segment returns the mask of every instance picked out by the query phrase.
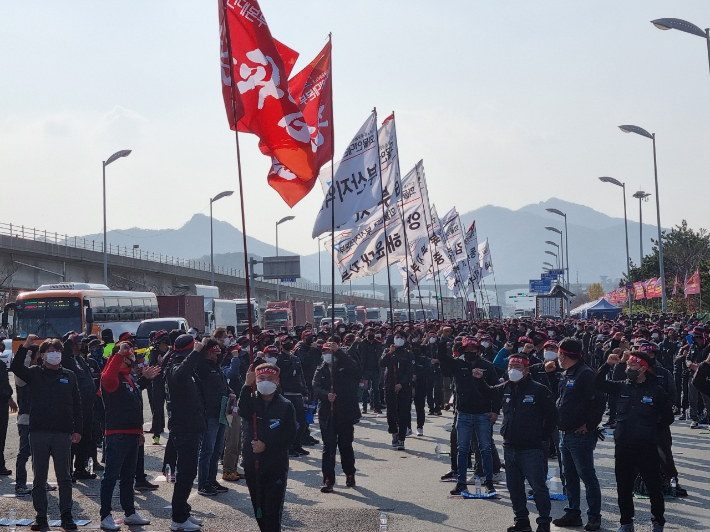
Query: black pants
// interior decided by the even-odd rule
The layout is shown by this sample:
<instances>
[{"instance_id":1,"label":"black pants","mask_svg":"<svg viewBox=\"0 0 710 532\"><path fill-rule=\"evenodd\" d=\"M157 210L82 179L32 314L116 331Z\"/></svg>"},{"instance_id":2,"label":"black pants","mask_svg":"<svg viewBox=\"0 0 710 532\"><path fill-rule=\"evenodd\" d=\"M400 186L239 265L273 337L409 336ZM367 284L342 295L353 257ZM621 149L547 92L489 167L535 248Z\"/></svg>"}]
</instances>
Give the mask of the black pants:
<instances>
[{"instance_id":1,"label":"black pants","mask_svg":"<svg viewBox=\"0 0 710 532\"><path fill-rule=\"evenodd\" d=\"M666 426L659 429L658 436L658 448L661 472L666 480L670 481L671 478L679 476L674 460L672 452L672 436L670 426Z\"/></svg>"},{"instance_id":2,"label":"black pants","mask_svg":"<svg viewBox=\"0 0 710 532\"><path fill-rule=\"evenodd\" d=\"M354 432L354 425L351 423L343 423L326 417L320 424L321 434L323 444L322 457L322 470L324 481L333 484L335 478L336 448L340 452L342 471L347 475L355 475L355 457L353 448Z\"/></svg>"},{"instance_id":3,"label":"black pants","mask_svg":"<svg viewBox=\"0 0 710 532\"><path fill-rule=\"evenodd\" d=\"M88 459L93 458L96 454L96 446L94 438L93 415L93 403L90 407L82 408L83 423L80 442L76 444L72 444L72 454L74 457L74 471L86 471Z\"/></svg>"},{"instance_id":4,"label":"black pants","mask_svg":"<svg viewBox=\"0 0 710 532\"><path fill-rule=\"evenodd\" d=\"M183 523L190 517L191 507L187 502L194 481L197 475L198 454L201 441L201 433L176 433L172 432L171 437L175 449L177 460L173 471L176 477L172 499L172 520L177 523Z\"/></svg>"},{"instance_id":5,"label":"black pants","mask_svg":"<svg viewBox=\"0 0 710 532\"><path fill-rule=\"evenodd\" d=\"M284 397L292 403L295 409L297 426L297 435L293 447L300 447L305 428L305 412L303 404L303 398L301 395L291 394L284 394Z\"/></svg>"},{"instance_id":6,"label":"black pants","mask_svg":"<svg viewBox=\"0 0 710 532\"><path fill-rule=\"evenodd\" d=\"M171 470L171 474L174 475L177 457L174 443L172 440L172 434L169 434L167 443L165 449L164 454L164 458L162 468L163 473L165 473L166 466L170 466Z\"/></svg>"},{"instance_id":7,"label":"black pants","mask_svg":"<svg viewBox=\"0 0 710 532\"><path fill-rule=\"evenodd\" d=\"M425 406L427 391L426 380L422 382L417 381L414 388L414 402L416 413L416 420L417 428L422 428L425 422Z\"/></svg>"},{"instance_id":8,"label":"black pants","mask_svg":"<svg viewBox=\"0 0 710 532\"><path fill-rule=\"evenodd\" d=\"M0 445L3 445L0 448L0 470L4 470L7 469L5 463L4 451L5 447L7 432L9 420L9 407L7 401L2 401L0 404Z\"/></svg>"},{"instance_id":9,"label":"black pants","mask_svg":"<svg viewBox=\"0 0 710 532\"><path fill-rule=\"evenodd\" d=\"M675 362L674 377L676 388L676 404L683 412L689 408L689 402L688 387L690 374L685 366L685 359L681 359Z\"/></svg>"},{"instance_id":10,"label":"black pants","mask_svg":"<svg viewBox=\"0 0 710 532\"><path fill-rule=\"evenodd\" d=\"M285 494L288 474L288 470L276 470L260 469L258 473L253 469L245 468L245 477L256 519L261 532L280 532Z\"/></svg>"},{"instance_id":11,"label":"black pants","mask_svg":"<svg viewBox=\"0 0 710 532\"><path fill-rule=\"evenodd\" d=\"M411 423L411 411L412 391L411 386L403 386L398 393L393 390L387 389L385 394L387 409L388 432L391 434L398 434L398 440L404 442L406 437L406 432Z\"/></svg>"},{"instance_id":12,"label":"black pants","mask_svg":"<svg viewBox=\"0 0 710 532\"><path fill-rule=\"evenodd\" d=\"M650 445L642 447L627 447L616 445L615 452L615 470L617 489L618 504L620 512L620 524L630 524L634 520L633 488L636 475L640 474L649 492L653 521L662 525L665 524L664 511L664 498L662 490L658 449L656 445Z\"/></svg>"},{"instance_id":13,"label":"black pants","mask_svg":"<svg viewBox=\"0 0 710 532\"><path fill-rule=\"evenodd\" d=\"M145 472L144 461L144 445L140 444L138 449L135 472L134 478L136 482L144 482L147 480L147 476Z\"/></svg>"},{"instance_id":14,"label":"black pants","mask_svg":"<svg viewBox=\"0 0 710 532\"><path fill-rule=\"evenodd\" d=\"M430 410L439 411L443 408L443 398L444 394L443 385L443 376L440 371L434 373L427 381L426 385L427 387L427 405Z\"/></svg>"},{"instance_id":15,"label":"black pants","mask_svg":"<svg viewBox=\"0 0 710 532\"><path fill-rule=\"evenodd\" d=\"M32 498L37 518L46 519L48 503L46 490L50 456L54 463L55 474L57 479L59 495L59 508L62 516L71 515L72 507L71 456L71 434L54 431L31 431L30 436L30 442L32 458L33 478Z\"/></svg>"},{"instance_id":16,"label":"black pants","mask_svg":"<svg viewBox=\"0 0 710 532\"><path fill-rule=\"evenodd\" d=\"M151 432L154 436L158 436L165 430L165 394L162 377L160 381L160 386L154 382L152 388L149 392L149 397L151 397L152 423Z\"/></svg>"}]
</instances>

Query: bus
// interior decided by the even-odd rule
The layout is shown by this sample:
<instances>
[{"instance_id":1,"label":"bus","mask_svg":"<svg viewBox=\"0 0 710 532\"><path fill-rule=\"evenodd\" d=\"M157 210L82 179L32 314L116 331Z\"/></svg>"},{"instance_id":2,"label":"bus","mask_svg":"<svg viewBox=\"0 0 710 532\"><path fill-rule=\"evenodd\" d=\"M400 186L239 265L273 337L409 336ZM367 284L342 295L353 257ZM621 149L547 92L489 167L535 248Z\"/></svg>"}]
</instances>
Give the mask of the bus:
<instances>
[{"instance_id":1,"label":"bus","mask_svg":"<svg viewBox=\"0 0 710 532\"><path fill-rule=\"evenodd\" d=\"M158 317L158 303L155 294L151 292L114 291L102 284L68 282L55 284L42 285L37 290L19 294L15 302L5 305L2 317L2 325L11 331L14 352L22 344L29 334L35 334L42 340L49 338L61 338L66 332L73 331L99 335L102 330L111 329L116 340L123 331L135 334L141 321ZM13 310L12 323L10 327L9 313Z\"/></svg>"}]
</instances>

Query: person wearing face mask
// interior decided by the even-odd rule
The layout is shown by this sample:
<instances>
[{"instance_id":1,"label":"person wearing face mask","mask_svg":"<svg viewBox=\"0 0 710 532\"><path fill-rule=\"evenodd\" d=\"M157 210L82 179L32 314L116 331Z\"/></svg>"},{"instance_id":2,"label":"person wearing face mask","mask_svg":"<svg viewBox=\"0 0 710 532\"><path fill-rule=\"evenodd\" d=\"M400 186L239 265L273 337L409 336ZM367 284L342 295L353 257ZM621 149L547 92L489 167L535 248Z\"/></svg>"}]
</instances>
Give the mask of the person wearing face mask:
<instances>
[{"instance_id":1,"label":"person wearing face mask","mask_svg":"<svg viewBox=\"0 0 710 532\"><path fill-rule=\"evenodd\" d=\"M607 374L621 359L618 354L611 354L595 378L595 385L604 392L618 396L617 411L617 426L614 434L615 446L615 471L618 502L620 513L620 532L634 532L634 522L633 485L637 474L641 475L650 495L653 532L662 532L665 524L664 509L664 499L661 483L661 478L658 473L660 466L657 448L659 431L664 427L673 423L674 419L670 402L666 393L651 371L652 362L649 356L641 351L633 351L628 355L625 381L607 380Z\"/></svg>"},{"instance_id":2,"label":"person wearing face mask","mask_svg":"<svg viewBox=\"0 0 710 532\"><path fill-rule=\"evenodd\" d=\"M404 331L397 331L394 336L392 344L380 359L380 367L385 368L385 397L387 408L388 433L392 435L392 447L403 450L407 429L411 423L412 379L414 368L414 356L405 346L406 339Z\"/></svg>"},{"instance_id":3,"label":"person wearing face mask","mask_svg":"<svg viewBox=\"0 0 710 532\"><path fill-rule=\"evenodd\" d=\"M506 482L514 512L514 525L508 528L508 532L532 532L527 506L526 481L530 484L538 513L537 524L537 532L550 532L551 506L548 488L546 484L547 474L547 457L546 448L557 423L557 412L552 394L548 387L536 382L530 374L530 361L525 355L514 355L509 358L508 381L491 388L483 379L484 373L482 369L478 368L472 370L477 386L481 387L484 394L496 396L502 399L503 421L500 432L504 442L504 452L506 467Z\"/></svg>"},{"instance_id":4,"label":"person wearing face mask","mask_svg":"<svg viewBox=\"0 0 710 532\"><path fill-rule=\"evenodd\" d=\"M603 416L605 405L605 396L595 385L595 372L582 360L582 343L573 338L566 338L558 345L558 360L560 367L564 370L559 383L559 392L557 403L560 437L559 449L561 454L563 470L565 476L568 501L563 517L553 520L553 524L562 527L573 527L582 526L580 503L581 494L580 481L584 482L586 493L588 521L584 530L591 531L599 530L601 526L601 491L594 464L594 452L597 441L597 428Z\"/></svg>"},{"instance_id":5,"label":"person wearing face mask","mask_svg":"<svg viewBox=\"0 0 710 532\"><path fill-rule=\"evenodd\" d=\"M478 340L472 337L464 337L462 344L463 353L457 358L450 357L445 346L440 345L439 358L443 369L452 373L455 386L457 455L457 484L451 495L458 495L467 490L467 466L474 433L480 453L486 493L493 495L497 493L493 485L493 466L491 428L497 419L500 411L500 399L484 395L473 380L472 370L476 368L484 370L486 382L491 386L498 385L498 377L492 364L480 357L480 346Z\"/></svg>"},{"instance_id":6,"label":"person wearing face mask","mask_svg":"<svg viewBox=\"0 0 710 532\"><path fill-rule=\"evenodd\" d=\"M379 360L383 351L382 343L376 337L377 335L373 329L367 329L365 332L365 337L358 345L358 353L362 369L362 379L367 381L362 398L362 414L368 413L368 404L370 404L372 409L375 414L382 414L380 399L380 373Z\"/></svg>"},{"instance_id":7,"label":"person wearing face mask","mask_svg":"<svg viewBox=\"0 0 710 532\"><path fill-rule=\"evenodd\" d=\"M342 469L346 476L346 487L355 487L355 456L353 448L354 434L354 426L361 417L357 395L361 369L357 359L344 351L334 342L326 342L323 347L323 362L316 371L313 381L313 392L318 401L318 416L323 443L322 462L323 485L321 489L322 493L332 493L335 481L336 448L340 453Z\"/></svg>"},{"instance_id":8,"label":"person wearing face mask","mask_svg":"<svg viewBox=\"0 0 710 532\"><path fill-rule=\"evenodd\" d=\"M238 402L238 414L243 420L243 464L246 481L258 526L262 532L280 532L289 466L289 450L297 438L296 415L293 404L279 393L280 371L276 364L264 363L256 367L250 366L247 372L244 386L241 390Z\"/></svg>"},{"instance_id":9,"label":"person wearing face mask","mask_svg":"<svg viewBox=\"0 0 710 532\"><path fill-rule=\"evenodd\" d=\"M61 366L63 344L57 339L47 339L40 345L39 352L44 364L29 367L25 366L25 360L30 346L39 339L36 335L30 334L14 356L11 365L12 373L26 383L30 416L29 423L31 452L33 460L33 480L32 496L36 517L32 530L48 530L46 488L50 457L52 457L59 490L59 505L61 516L61 526L66 530L76 530L77 526L74 522L72 515L71 444L80 442L83 425L81 399L76 374Z\"/></svg>"},{"instance_id":10,"label":"person wearing face mask","mask_svg":"<svg viewBox=\"0 0 710 532\"><path fill-rule=\"evenodd\" d=\"M414 356L415 366L413 378L414 382L413 390L414 394L414 402L416 414L417 436L423 436L423 427L425 420L425 404L427 396L427 383L432 382L433 371L432 362L426 351L420 343L412 342L412 352Z\"/></svg>"},{"instance_id":11,"label":"person wearing face mask","mask_svg":"<svg viewBox=\"0 0 710 532\"><path fill-rule=\"evenodd\" d=\"M17 392L17 425L19 437L19 446L16 461L16 479L15 491L16 495L23 496L30 494L32 490L27 485L27 473L26 464L31 455L31 451L29 439L29 401L26 383L15 374L15 388ZM34 366L42 362L38 357L39 345L35 344L31 344L28 349L24 364L28 367Z\"/></svg>"},{"instance_id":12,"label":"person wearing face mask","mask_svg":"<svg viewBox=\"0 0 710 532\"><path fill-rule=\"evenodd\" d=\"M304 435L305 427L305 418L304 401L308 401L309 390L306 384L300 359L291 353L293 342L287 335L280 338L281 348L274 363L279 367L281 391L284 397L293 403L296 414L296 419L299 426L296 440L290 452L290 456L295 458L301 456L310 455L309 451L303 448L301 441ZM271 357L265 352L267 363Z\"/></svg>"},{"instance_id":13,"label":"person wearing face mask","mask_svg":"<svg viewBox=\"0 0 710 532\"><path fill-rule=\"evenodd\" d=\"M165 382L161 371L153 381L148 393L151 400L152 419L151 432L153 436L152 444L160 444L160 436L164 430L165 426ZM147 357L149 366L154 367L161 367L164 359L170 348L170 341L168 331L163 329L155 333L151 348Z\"/></svg>"},{"instance_id":14,"label":"person wearing face mask","mask_svg":"<svg viewBox=\"0 0 710 532\"><path fill-rule=\"evenodd\" d=\"M700 397L705 404L705 408L710 412L710 397L703 394L692 384L693 376L698 368L700 363L704 361L707 355L707 338L704 328L696 325L692 330L691 334L692 342L689 347L685 359L685 363L689 371L689 383L688 390L690 417L691 421L690 429L700 429L699 423L701 411L700 404Z\"/></svg>"},{"instance_id":15,"label":"person wearing face mask","mask_svg":"<svg viewBox=\"0 0 710 532\"><path fill-rule=\"evenodd\" d=\"M295 355L300 359L305 382L308 388L308 403L314 401L312 386L313 379L315 372L321 361L321 350L318 349L315 341L316 337L313 329L306 329L301 334L302 339L295 351ZM311 446L320 443L318 439L314 438L310 433L310 425L306 422L301 439L301 446Z\"/></svg>"},{"instance_id":16,"label":"person wearing face mask","mask_svg":"<svg viewBox=\"0 0 710 532\"><path fill-rule=\"evenodd\" d=\"M426 343L422 344L422 350L430 360L431 366L430 375L426 382L427 404L429 408L428 415L442 416L444 389L443 391L444 379L440 363L438 359L438 340L436 332L431 331L427 336Z\"/></svg>"},{"instance_id":17,"label":"person wearing face mask","mask_svg":"<svg viewBox=\"0 0 710 532\"><path fill-rule=\"evenodd\" d=\"M131 368L135 360L135 355L131 343L123 342L118 345L118 352L111 356L101 377L100 392L105 411L106 422L105 439L105 470L101 481L100 500L100 512L101 528L105 530L121 530L120 525L116 524L111 514L113 493L117 480L120 486L120 503L125 514L124 523L128 525L146 525L151 522L136 513L134 501L133 478L137 467L139 448L143 439L143 402L140 388L131 375Z\"/></svg>"},{"instance_id":18,"label":"person wearing face mask","mask_svg":"<svg viewBox=\"0 0 710 532\"><path fill-rule=\"evenodd\" d=\"M227 382L227 378L221 369L222 355L222 346L215 338L205 337L204 356L197 365L196 372L202 386L205 405L206 428L202 435L198 463L198 494L205 496L212 496L229 491L226 487L218 483L216 479L219 459L224 449L227 421L224 413L229 398L236 399L236 395L232 394Z\"/></svg>"}]
</instances>

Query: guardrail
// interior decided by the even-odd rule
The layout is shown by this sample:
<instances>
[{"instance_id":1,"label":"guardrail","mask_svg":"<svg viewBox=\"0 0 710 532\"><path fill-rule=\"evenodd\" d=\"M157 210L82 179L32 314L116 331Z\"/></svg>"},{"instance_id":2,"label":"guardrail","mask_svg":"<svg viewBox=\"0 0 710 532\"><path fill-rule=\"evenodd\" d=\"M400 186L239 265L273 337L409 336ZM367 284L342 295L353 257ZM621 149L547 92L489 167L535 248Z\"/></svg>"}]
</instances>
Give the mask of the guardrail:
<instances>
[{"instance_id":1,"label":"guardrail","mask_svg":"<svg viewBox=\"0 0 710 532\"><path fill-rule=\"evenodd\" d=\"M80 249L103 253L103 242L65 234L7 223L0 222L0 235L26 240L42 242L64 247ZM193 269L199 271L210 272L210 263L192 259L185 259L143 250L138 247L119 246L108 243L107 254ZM281 282L282 285L295 288L326 293L331 293L331 287L326 285L319 288L319 284L299 282ZM238 269L215 266L214 273L244 279L246 276L244 271ZM382 294L363 293L336 289L336 293L350 295L354 297L373 299L386 299ZM277 284L277 280L259 279L259 281Z\"/></svg>"}]
</instances>

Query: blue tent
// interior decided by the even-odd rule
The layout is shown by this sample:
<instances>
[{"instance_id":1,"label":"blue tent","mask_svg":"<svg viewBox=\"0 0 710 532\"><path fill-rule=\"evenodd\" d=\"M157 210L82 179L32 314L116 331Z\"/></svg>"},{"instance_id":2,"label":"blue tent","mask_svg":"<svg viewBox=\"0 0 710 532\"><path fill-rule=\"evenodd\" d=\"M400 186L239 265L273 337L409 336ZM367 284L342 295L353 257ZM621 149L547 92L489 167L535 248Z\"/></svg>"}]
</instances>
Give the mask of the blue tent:
<instances>
[{"instance_id":1,"label":"blue tent","mask_svg":"<svg viewBox=\"0 0 710 532\"><path fill-rule=\"evenodd\" d=\"M622 312L622 308L609 303L606 299L600 298L599 300L583 305L572 310L570 314L579 316L582 318L606 318L610 319L615 318Z\"/></svg>"}]
</instances>

